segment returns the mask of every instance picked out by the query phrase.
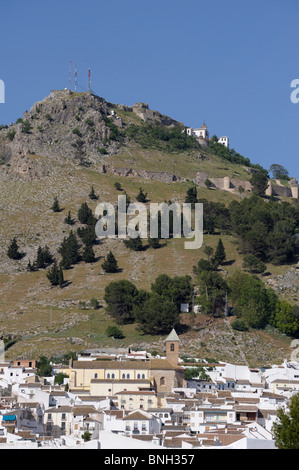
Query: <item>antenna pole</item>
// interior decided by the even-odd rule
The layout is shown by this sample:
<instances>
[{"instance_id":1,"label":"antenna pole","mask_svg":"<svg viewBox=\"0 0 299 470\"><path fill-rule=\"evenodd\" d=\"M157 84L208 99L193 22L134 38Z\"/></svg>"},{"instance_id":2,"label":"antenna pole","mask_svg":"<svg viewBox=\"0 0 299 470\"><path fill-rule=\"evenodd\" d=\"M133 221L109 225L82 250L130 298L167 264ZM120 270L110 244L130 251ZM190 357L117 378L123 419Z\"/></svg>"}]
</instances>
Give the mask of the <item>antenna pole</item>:
<instances>
[{"instance_id":1,"label":"antenna pole","mask_svg":"<svg viewBox=\"0 0 299 470\"><path fill-rule=\"evenodd\" d=\"M90 67L88 70L88 92L90 92L91 77Z\"/></svg>"},{"instance_id":2,"label":"antenna pole","mask_svg":"<svg viewBox=\"0 0 299 470\"><path fill-rule=\"evenodd\" d=\"M71 90L71 62L70 60L69 73L69 90Z\"/></svg>"},{"instance_id":3,"label":"antenna pole","mask_svg":"<svg viewBox=\"0 0 299 470\"><path fill-rule=\"evenodd\" d=\"M75 65L75 75L74 73L75 77L75 92L77 89L77 65Z\"/></svg>"}]
</instances>

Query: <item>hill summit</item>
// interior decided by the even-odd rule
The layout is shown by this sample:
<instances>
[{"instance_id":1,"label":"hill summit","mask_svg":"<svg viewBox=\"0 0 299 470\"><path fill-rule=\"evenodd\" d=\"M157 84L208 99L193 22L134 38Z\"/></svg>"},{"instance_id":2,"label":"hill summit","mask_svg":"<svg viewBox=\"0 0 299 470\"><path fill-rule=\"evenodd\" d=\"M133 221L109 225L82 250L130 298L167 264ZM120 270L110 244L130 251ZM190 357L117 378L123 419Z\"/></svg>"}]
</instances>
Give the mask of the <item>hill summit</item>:
<instances>
[{"instance_id":1,"label":"hill summit","mask_svg":"<svg viewBox=\"0 0 299 470\"><path fill-rule=\"evenodd\" d=\"M103 157L107 155L115 155L120 152L120 148L130 142L125 132L130 123L150 123L170 128L182 125L174 120L155 111L151 111L146 103L137 103L132 107L113 104L89 92L78 93L67 90L51 91L49 96L33 105L29 112L24 112L22 117L8 127L3 125L0 134L0 151L3 163L9 163L15 173L26 175L32 173L32 155L48 157L52 161L66 162L73 161L82 165L89 165L107 161ZM125 120L119 115L124 112Z\"/></svg>"}]
</instances>

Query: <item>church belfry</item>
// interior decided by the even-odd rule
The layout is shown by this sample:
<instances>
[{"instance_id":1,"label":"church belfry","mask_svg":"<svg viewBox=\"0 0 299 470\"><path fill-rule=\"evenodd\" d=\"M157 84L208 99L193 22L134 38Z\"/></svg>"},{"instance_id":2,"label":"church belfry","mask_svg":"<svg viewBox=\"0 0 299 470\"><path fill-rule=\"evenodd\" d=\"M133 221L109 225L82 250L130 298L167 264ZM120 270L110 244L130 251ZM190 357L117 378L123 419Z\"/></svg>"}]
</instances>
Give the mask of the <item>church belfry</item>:
<instances>
[{"instance_id":1,"label":"church belfry","mask_svg":"<svg viewBox=\"0 0 299 470\"><path fill-rule=\"evenodd\" d=\"M179 354L179 346L180 340L175 330L173 329L166 339L165 341L166 343L166 357L169 362L175 366L179 365L178 364Z\"/></svg>"}]
</instances>

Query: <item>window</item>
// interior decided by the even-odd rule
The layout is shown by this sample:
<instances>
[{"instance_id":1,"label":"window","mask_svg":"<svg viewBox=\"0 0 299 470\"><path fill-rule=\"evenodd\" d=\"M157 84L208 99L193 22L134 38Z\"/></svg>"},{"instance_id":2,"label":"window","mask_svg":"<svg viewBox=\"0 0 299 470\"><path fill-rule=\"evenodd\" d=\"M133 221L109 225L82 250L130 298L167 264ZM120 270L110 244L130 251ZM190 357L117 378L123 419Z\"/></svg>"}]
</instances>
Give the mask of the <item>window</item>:
<instances>
[{"instance_id":1,"label":"window","mask_svg":"<svg viewBox=\"0 0 299 470\"><path fill-rule=\"evenodd\" d=\"M64 413L62 413L62 415L61 419L64 420L66 419L66 414Z\"/></svg>"},{"instance_id":2,"label":"window","mask_svg":"<svg viewBox=\"0 0 299 470\"><path fill-rule=\"evenodd\" d=\"M137 379L140 379L141 378L140 374L137 374Z\"/></svg>"},{"instance_id":3,"label":"window","mask_svg":"<svg viewBox=\"0 0 299 470\"><path fill-rule=\"evenodd\" d=\"M111 377L112 377L113 380L115 378L115 374L113 372Z\"/></svg>"},{"instance_id":4,"label":"window","mask_svg":"<svg viewBox=\"0 0 299 470\"><path fill-rule=\"evenodd\" d=\"M160 386L164 386L165 384L165 377L161 377L160 380Z\"/></svg>"},{"instance_id":5,"label":"window","mask_svg":"<svg viewBox=\"0 0 299 470\"><path fill-rule=\"evenodd\" d=\"M122 379L125 379L125 374L122 374Z\"/></svg>"},{"instance_id":6,"label":"window","mask_svg":"<svg viewBox=\"0 0 299 470\"><path fill-rule=\"evenodd\" d=\"M130 374L127 374L127 379L130 379Z\"/></svg>"},{"instance_id":7,"label":"window","mask_svg":"<svg viewBox=\"0 0 299 470\"><path fill-rule=\"evenodd\" d=\"M170 347L170 351L175 351L175 345L172 343Z\"/></svg>"},{"instance_id":8,"label":"window","mask_svg":"<svg viewBox=\"0 0 299 470\"><path fill-rule=\"evenodd\" d=\"M47 419L50 420L52 419L52 414L49 413Z\"/></svg>"},{"instance_id":9,"label":"window","mask_svg":"<svg viewBox=\"0 0 299 470\"><path fill-rule=\"evenodd\" d=\"M145 374L142 374L142 379L145 379Z\"/></svg>"},{"instance_id":10,"label":"window","mask_svg":"<svg viewBox=\"0 0 299 470\"><path fill-rule=\"evenodd\" d=\"M110 373L107 374L107 379L110 379Z\"/></svg>"},{"instance_id":11,"label":"window","mask_svg":"<svg viewBox=\"0 0 299 470\"><path fill-rule=\"evenodd\" d=\"M98 374L96 372L94 375L95 380L96 379L98 378Z\"/></svg>"}]
</instances>

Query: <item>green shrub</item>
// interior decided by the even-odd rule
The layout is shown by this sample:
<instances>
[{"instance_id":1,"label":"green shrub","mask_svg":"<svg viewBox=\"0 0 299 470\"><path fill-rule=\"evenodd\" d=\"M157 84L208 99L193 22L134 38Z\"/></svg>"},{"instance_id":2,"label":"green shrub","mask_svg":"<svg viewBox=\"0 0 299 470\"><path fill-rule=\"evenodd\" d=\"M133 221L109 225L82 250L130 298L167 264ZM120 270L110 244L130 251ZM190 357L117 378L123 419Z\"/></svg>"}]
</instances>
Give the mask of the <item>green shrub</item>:
<instances>
[{"instance_id":1,"label":"green shrub","mask_svg":"<svg viewBox=\"0 0 299 470\"><path fill-rule=\"evenodd\" d=\"M74 133L72 134L78 135L80 138L82 135L79 129L78 128L74 128L72 132Z\"/></svg>"},{"instance_id":2,"label":"green shrub","mask_svg":"<svg viewBox=\"0 0 299 470\"><path fill-rule=\"evenodd\" d=\"M121 329L115 326L108 326L106 330L106 335L110 337L114 337L116 339L120 339L124 338L124 337L123 333Z\"/></svg>"},{"instance_id":3,"label":"green shrub","mask_svg":"<svg viewBox=\"0 0 299 470\"><path fill-rule=\"evenodd\" d=\"M7 138L11 141L13 141L14 137L15 137L16 131L14 130L10 130L7 134Z\"/></svg>"},{"instance_id":4,"label":"green shrub","mask_svg":"<svg viewBox=\"0 0 299 470\"><path fill-rule=\"evenodd\" d=\"M108 154L107 150L103 147L97 147L97 151L101 154L104 155Z\"/></svg>"},{"instance_id":5,"label":"green shrub","mask_svg":"<svg viewBox=\"0 0 299 470\"><path fill-rule=\"evenodd\" d=\"M243 320L235 320L231 325L234 330L239 331L247 331L248 329L247 325L246 324Z\"/></svg>"}]
</instances>

